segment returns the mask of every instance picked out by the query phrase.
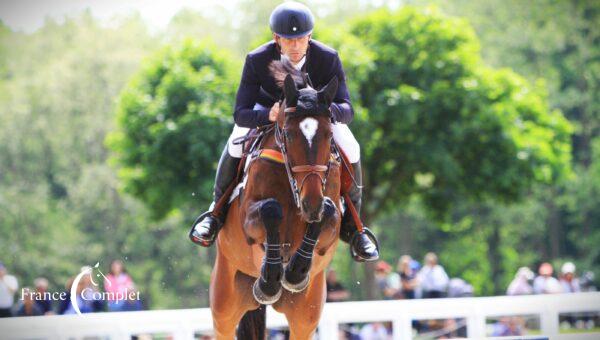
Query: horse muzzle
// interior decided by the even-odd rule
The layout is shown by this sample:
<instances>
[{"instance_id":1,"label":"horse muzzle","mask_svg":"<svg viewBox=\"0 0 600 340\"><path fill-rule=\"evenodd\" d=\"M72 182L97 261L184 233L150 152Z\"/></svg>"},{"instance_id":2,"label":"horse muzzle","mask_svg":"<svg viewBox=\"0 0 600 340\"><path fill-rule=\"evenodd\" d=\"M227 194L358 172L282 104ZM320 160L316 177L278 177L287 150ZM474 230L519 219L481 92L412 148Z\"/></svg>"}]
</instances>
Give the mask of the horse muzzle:
<instances>
[{"instance_id":1,"label":"horse muzzle","mask_svg":"<svg viewBox=\"0 0 600 340\"><path fill-rule=\"evenodd\" d=\"M318 199L312 199L314 200L306 199L302 199L301 204L301 213L304 219L309 223L320 222L323 217L324 207L324 200L322 196Z\"/></svg>"}]
</instances>

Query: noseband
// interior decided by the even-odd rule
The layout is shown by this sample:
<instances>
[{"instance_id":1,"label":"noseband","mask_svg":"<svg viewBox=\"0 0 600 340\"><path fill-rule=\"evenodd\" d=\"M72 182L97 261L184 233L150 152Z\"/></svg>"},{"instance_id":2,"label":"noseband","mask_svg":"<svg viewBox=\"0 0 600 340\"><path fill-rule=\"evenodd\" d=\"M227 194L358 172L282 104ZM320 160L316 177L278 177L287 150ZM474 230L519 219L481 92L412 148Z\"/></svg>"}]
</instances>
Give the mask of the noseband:
<instances>
[{"instance_id":1,"label":"noseband","mask_svg":"<svg viewBox=\"0 0 600 340\"><path fill-rule=\"evenodd\" d=\"M321 181L321 189L324 194L325 190L331 162L331 157L327 158L329 159L327 165L309 164L292 166L289 160L287 149L287 140L286 135L276 121L275 123L275 140L277 145L280 149L283 156L284 163L292 192L296 206L300 209L301 208L300 195L304 184L307 178L313 175L318 176ZM296 173L305 173L300 183L299 187L294 175ZM284 109L284 113L292 112L296 112L296 107L288 107Z\"/></svg>"}]
</instances>

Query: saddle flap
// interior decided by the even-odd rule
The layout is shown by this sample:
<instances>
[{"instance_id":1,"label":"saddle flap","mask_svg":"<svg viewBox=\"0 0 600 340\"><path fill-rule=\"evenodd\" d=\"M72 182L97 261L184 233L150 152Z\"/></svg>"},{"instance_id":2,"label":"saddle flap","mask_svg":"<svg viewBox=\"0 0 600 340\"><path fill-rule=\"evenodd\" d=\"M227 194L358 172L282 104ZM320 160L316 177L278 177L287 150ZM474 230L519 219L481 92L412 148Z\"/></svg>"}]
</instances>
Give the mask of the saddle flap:
<instances>
[{"instance_id":1,"label":"saddle flap","mask_svg":"<svg viewBox=\"0 0 600 340\"><path fill-rule=\"evenodd\" d=\"M338 152L342 158L341 175L341 195L344 196L344 194L349 193L353 185L354 171L350 164L349 160L341 148L337 147Z\"/></svg>"}]
</instances>

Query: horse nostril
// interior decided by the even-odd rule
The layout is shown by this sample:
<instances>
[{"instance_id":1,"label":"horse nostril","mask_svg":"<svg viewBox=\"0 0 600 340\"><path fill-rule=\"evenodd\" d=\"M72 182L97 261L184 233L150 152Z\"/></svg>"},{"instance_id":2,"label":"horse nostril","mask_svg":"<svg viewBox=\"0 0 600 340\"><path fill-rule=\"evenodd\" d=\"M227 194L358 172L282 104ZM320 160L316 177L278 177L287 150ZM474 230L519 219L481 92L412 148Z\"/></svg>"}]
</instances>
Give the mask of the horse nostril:
<instances>
[{"instance_id":1,"label":"horse nostril","mask_svg":"<svg viewBox=\"0 0 600 340\"><path fill-rule=\"evenodd\" d=\"M303 200L301 204L301 210L311 222L318 221L322 218L323 213L325 205L324 204L324 199L319 202L315 204L314 203L311 205L309 200Z\"/></svg>"}]
</instances>

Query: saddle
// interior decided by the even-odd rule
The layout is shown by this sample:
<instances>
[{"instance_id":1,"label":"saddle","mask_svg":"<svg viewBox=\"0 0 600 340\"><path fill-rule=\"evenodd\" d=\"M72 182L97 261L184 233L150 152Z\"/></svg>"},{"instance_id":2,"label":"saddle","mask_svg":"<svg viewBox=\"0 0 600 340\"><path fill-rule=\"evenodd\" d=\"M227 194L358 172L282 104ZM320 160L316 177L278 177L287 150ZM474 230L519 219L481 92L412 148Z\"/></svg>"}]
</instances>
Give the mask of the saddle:
<instances>
[{"instance_id":1,"label":"saddle","mask_svg":"<svg viewBox=\"0 0 600 340\"><path fill-rule=\"evenodd\" d=\"M213 212L217 217L222 217L223 207L240 195L245 183L246 173L252 161L259 159L264 159L284 165L284 159L281 152L273 149L263 148L262 144L266 135L274 129L274 123L250 130L246 135L233 140L233 144L244 144L243 153L237 171L235 178L219 201L214 204ZM332 139L332 150L331 157L342 164L340 193L352 215L358 230L362 232L363 226L356 209L349 198L349 192L355 179L354 176L354 171L347 157L338 145Z\"/></svg>"}]
</instances>

